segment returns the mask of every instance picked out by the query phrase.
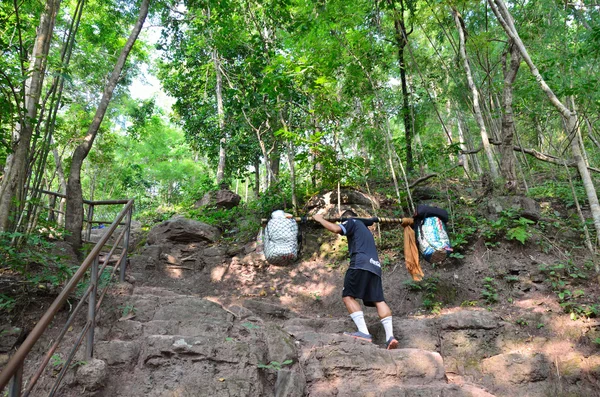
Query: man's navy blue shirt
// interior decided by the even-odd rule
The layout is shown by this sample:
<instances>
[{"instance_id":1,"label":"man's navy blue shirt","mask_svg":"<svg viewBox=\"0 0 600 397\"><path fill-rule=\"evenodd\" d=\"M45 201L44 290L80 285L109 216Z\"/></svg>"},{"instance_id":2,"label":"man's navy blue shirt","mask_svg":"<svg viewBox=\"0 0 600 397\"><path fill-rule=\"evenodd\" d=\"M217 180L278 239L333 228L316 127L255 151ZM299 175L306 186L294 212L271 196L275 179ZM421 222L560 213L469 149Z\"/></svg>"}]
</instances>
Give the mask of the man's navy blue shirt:
<instances>
[{"instance_id":1,"label":"man's navy blue shirt","mask_svg":"<svg viewBox=\"0 0 600 397\"><path fill-rule=\"evenodd\" d=\"M342 235L347 236L348 240L348 247L350 258L350 268L365 270L369 271L381 277L382 273L374 239L372 234L362 221L350 219L340 224L342 231Z\"/></svg>"}]
</instances>

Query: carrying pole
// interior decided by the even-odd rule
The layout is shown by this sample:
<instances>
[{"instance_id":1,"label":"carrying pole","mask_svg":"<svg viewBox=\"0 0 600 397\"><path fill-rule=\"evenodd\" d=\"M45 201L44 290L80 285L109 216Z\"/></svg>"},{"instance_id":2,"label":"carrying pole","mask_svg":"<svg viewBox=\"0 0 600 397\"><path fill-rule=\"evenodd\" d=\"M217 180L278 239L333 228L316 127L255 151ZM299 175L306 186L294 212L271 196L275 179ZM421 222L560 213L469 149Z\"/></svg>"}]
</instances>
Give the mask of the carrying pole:
<instances>
[{"instance_id":1,"label":"carrying pole","mask_svg":"<svg viewBox=\"0 0 600 397\"><path fill-rule=\"evenodd\" d=\"M382 217L360 218L342 218L336 217L338 218L323 218L327 221L332 222L343 222L349 219L354 219L364 221L376 222L381 223L402 223L402 218L390 218ZM297 222L314 221L313 217L296 217L290 218ZM266 224L269 219L264 218L260 220L262 224Z\"/></svg>"}]
</instances>

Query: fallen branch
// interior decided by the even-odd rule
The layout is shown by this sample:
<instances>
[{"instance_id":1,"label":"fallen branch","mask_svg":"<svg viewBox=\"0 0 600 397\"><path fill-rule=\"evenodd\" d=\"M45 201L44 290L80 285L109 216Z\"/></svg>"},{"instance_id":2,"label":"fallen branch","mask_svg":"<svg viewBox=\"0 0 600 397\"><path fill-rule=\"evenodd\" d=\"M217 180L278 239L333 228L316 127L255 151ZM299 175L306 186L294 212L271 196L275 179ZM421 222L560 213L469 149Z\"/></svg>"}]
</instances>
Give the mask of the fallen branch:
<instances>
[{"instance_id":1,"label":"fallen branch","mask_svg":"<svg viewBox=\"0 0 600 397\"><path fill-rule=\"evenodd\" d=\"M409 185L409 188L413 188L417 185L431 178L438 176L438 174L436 173L431 173L433 174L426 175L417 179Z\"/></svg>"},{"instance_id":2,"label":"fallen branch","mask_svg":"<svg viewBox=\"0 0 600 397\"><path fill-rule=\"evenodd\" d=\"M539 160L561 166L565 166L573 168L577 168L577 165L575 161L567 161L560 158L556 156L551 155L542 153L534 149L529 149L518 146L513 146L513 150L519 152L525 153ZM482 147L477 148L479 149L469 150L465 150L459 152L462 154L475 154L481 151ZM588 166L588 170L598 173L600 173L600 169ZM490 141L490 143L497 146L501 146L501 142Z\"/></svg>"}]
</instances>

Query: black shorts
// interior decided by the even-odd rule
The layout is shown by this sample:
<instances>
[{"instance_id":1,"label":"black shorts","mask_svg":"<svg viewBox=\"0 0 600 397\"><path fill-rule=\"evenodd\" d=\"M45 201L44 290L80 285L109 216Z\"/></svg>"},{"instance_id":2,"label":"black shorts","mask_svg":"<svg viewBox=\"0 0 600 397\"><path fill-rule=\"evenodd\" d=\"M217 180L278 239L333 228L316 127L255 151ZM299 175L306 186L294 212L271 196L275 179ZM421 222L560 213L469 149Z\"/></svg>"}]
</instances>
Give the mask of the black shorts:
<instances>
[{"instance_id":1,"label":"black shorts","mask_svg":"<svg viewBox=\"0 0 600 397\"><path fill-rule=\"evenodd\" d=\"M381 277L373 273L366 270L356 269L348 269L345 276L344 283L344 287L342 293L342 297L350 296L357 299L361 299L366 306L374 307L376 302L381 302L385 301L384 297Z\"/></svg>"}]
</instances>

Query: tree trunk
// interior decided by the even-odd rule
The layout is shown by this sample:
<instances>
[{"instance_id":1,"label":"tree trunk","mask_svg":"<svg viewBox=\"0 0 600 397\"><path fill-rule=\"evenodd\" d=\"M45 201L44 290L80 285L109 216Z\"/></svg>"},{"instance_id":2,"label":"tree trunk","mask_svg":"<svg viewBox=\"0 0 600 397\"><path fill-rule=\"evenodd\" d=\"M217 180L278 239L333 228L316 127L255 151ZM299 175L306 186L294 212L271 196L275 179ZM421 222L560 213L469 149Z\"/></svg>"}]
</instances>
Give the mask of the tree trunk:
<instances>
[{"instance_id":1,"label":"tree trunk","mask_svg":"<svg viewBox=\"0 0 600 397\"><path fill-rule=\"evenodd\" d=\"M286 141L286 147L287 153L288 163L290 170L291 187L292 201L292 205L295 213L298 209L298 203L296 193L296 181L294 156L293 145L292 141L288 138ZM283 116L283 112L281 109L279 112L280 121L286 133L289 131L288 126ZM290 119L291 117L291 111L290 113Z\"/></svg>"},{"instance_id":2,"label":"tree trunk","mask_svg":"<svg viewBox=\"0 0 600 397\"><path fill-rule=\"evenodd\" d=\"M594 131L592 125L589 120L588 117L585 117L585 121L587 126L588 132L588 136L593 143L594 143L596 147L600 150L600 142L596 139L594 135Z\"/></svg>"},{"instance_id":3,"label":"tree trunk","mask_svg":"<svg viewBox=\"0 0 600 397\"><path fill-rule=\"evenodd\" d=\"M459 117L457 117L456 120L457 127L460 147L463 152L467 150L467 146L465 143L465 139L461 121ZM459 153L459 163L464 169L467 174L468 174L470 170L469 167L469 163L467 154L463 153Z\"/></svg>"},{"instance_id":4,"label":"tree trunk","mask_svg":"<svg viewBox=\"0 0 600 397\"><path fill-rule=\"evenodd\" d=\"M260 195L260 161L258 157L257 156L254 162L255 172L255 184L254 182L255 197L258 199Z\"/></svg>"},{"instance_id":5,"label":"tree trunk","mask_svg":"<svg viewBox=\"0 0 600 397\"><path fill-rule=\"evenodd\" d=\"M523 58L529 67L531 72L540 85L541 88L555 108L560 112L564 119L567 136L572 137L571 142L571 150L584 186L595 226L598 244L600 244L600 205L596 191L588 169L582 156L581 151L577 137L571 135L576 133L578 121L576 111L569 110L558 98L544 80L539 71L531 59L515 27L511 14L502 0L487 0L499 22L507 34L514 42L517 46Z\"/></svg>"},{"instance_id":6,"label":"tree trunk","mask_svg":"<svg viewBox=\"0 0 600 397\"><path fill-rule=\"evenodd\" d=\"M270 151L269 156L269 162L272 174L272 180L270 180L270 183L279 180L279 176L281 160L281 155L280 151L276 148L274 150Z\"/></svg>"},{"instance_id":7,"label":"tree trunk","mask_svg":"<svg viewBox=\"0 0 600 397\"><path fill-rule=\"evenodd\" d=\"M226 162L226 150L225 146L226 142L224 116L224 111L222 95L222 79L220 67L219 55L216 49L212 51L213 61L215 69L216 79L216 88L217 110L219 130L222 136L220 140L218 170L217 168L216 182L219 186L224 179Z\"/></svg>"},{"instance_id":8,"label":"tree trunk","mask_svg":"<svg viewBox=\"0 0 600 397\"><path fill-rule=\"evenodd\" d=\"M521 61L521 57L518 49L511 40L509 41L508 52L510 55L510 64L506 65L506 52L503 56L504 76L503 99L501 153L501 167L502 175L505 180L505 187L509 192L516 192L518 187L515 163L515 157L513 151L513 132L515 128L512 105L513 99L513 84L516 78Z\"/></svg>"},{"instance_id":9,"label":"tree trunk","mask_svg":"<svg viewBox=\"0 0 600 397\"><path fill-rule=\"evenodd\" d=\"M51 145L53 146L52 151L54 157L55 163L56 173L58 177L59 183L59 193L66 194L67 190L67 185L61 159L57 149L51 141ZM61 198L59 204L59 210L57 218L57 223L60 227L64 225L64 214L66 199Z\"/></svg>"},{"instance_id":10,"label":"tree trunk","mask_svg":"<svg viewBox=\"0 0 600 397\"><path fill-rule=\"evenodd\" d=\"M31 63L28 71L23 73L27 73L31 76L26 80L24 92L24 101L25 115L16 126L13 138L12 152L7 158L4 173L0 187L0 231L9 231L11 220L11 213L14 209L14 204L19 203L24 199L27 162L29 155L34 126L37 118L39 101L41 94L45 72L47 58L53 33L56 16L60 5L60 0L47 0L39 25L31 58Z\"/></svg>"},{"instance_id":11,"label":"tree trunk","mask_svg":"<svg viewBox=\"0 0 600 397\"><path fill-rule=\"evenodd\" d=\"M75 150L72 157L71 167L67 184L67 191L66 228L69 233L66 239L77 250L81 245L81 236L83 221L83 202L81 182L81 169L84 161L90 151L115 89L128 56L139 34L148 13L149 4L150 0L142 0L138 19L126 43L121 52L110 77L105 87L101 100L94 117L82 142Z\"/></svg>"},{"instance_id":12,"label":"tree trunk","mask_svg":"<svg viewBox=\"0 0 600 397\"><path fill-rule=\"evenodd\" d=\"M479 99L479 93L473 79L468 59L466 54L465 43L465 34L463 26L463 22L457 10L453 7L453 13L459 36L459 44L460 54L463 61L465 71L469 88L471 90L473 98L473 108L476 121L479 127L484 151L487 158L491 175L495 180L499 176L496 164L494 159L492 150L482 114Z\"/></svg>"},{"instance_id":13,"label":"tree trunk","mask_svg":"<svg viewBox=\"0 0 600 397\"><path fill-rule=\"evenodd\" d=\"M388 0L388 4L392 7L394 15L394 20L395 36L397 48L397 53L400 72L402 92L403 102L403 106L402 110L405 133L406 158L407 166L407 172L409 173L414 169L412 146L412 139L413 135L409 102L409 94L406 75L405 48L408 43L408 36L413 32L407 32L404 17L405 8L404 5L404 0L400 0L400 11L396 9L393 1Z\"/></svg>"}]
</instances>

